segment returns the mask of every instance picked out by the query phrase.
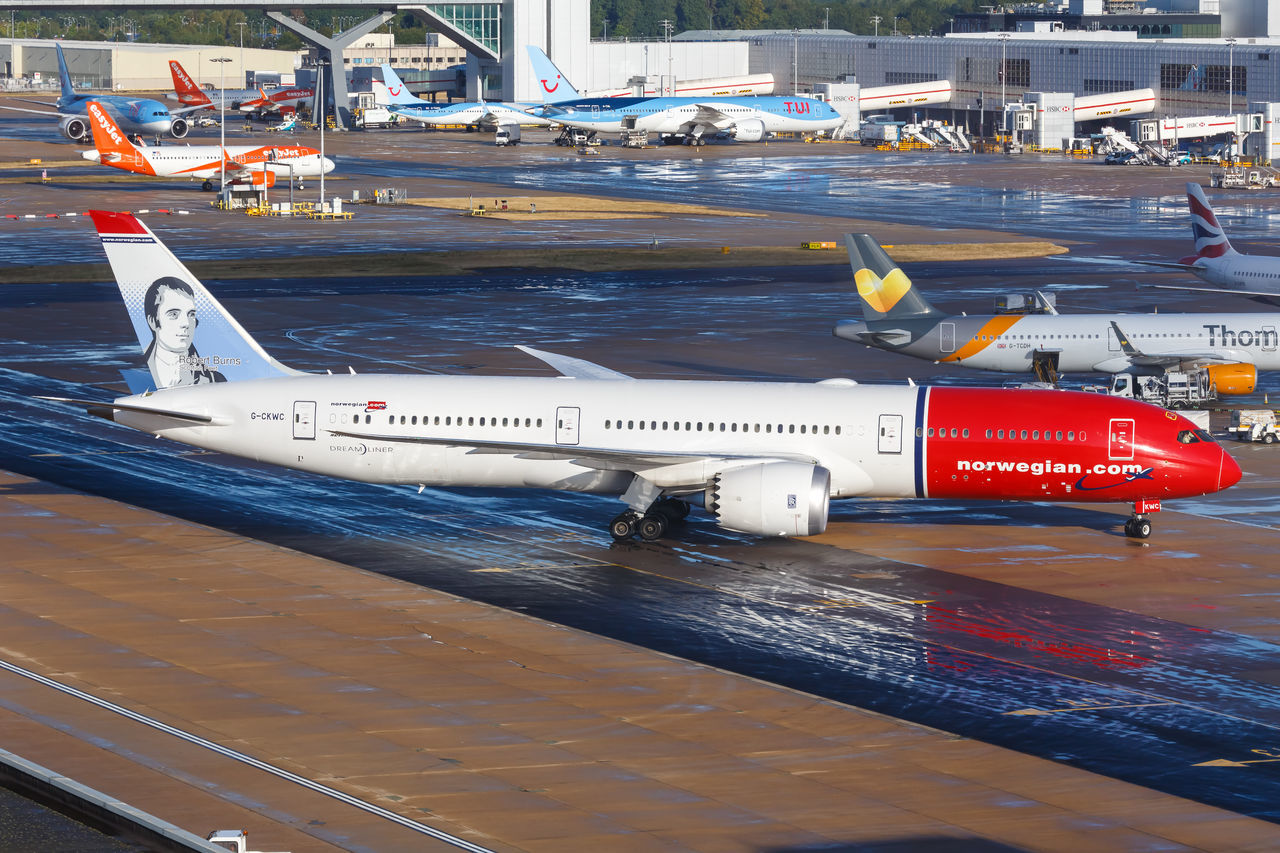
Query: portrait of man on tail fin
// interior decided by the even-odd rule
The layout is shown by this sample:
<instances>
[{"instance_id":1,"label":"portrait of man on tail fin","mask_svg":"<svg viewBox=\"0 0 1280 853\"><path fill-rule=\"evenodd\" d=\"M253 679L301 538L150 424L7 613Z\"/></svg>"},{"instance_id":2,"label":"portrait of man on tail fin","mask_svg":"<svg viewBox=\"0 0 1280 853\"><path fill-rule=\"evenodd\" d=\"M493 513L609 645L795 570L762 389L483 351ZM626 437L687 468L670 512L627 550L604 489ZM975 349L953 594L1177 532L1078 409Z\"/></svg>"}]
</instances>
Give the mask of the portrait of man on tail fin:
<instances>
[{"instance_id":1,"label":"portrait of man on tail fin","mask_svg":"<svg viewBox=\"0 0 1280 853\"><path fill-rule=\"evenodd\" d=\"M191 285L177 277L165 276L154 281L147 290L144 299L145 320L152 333L152 340L145 350L144 357L157 389L190 385L223 382L227 379L200 357L194 344L194 339L198 321L195 304L195 293Z\"/></svg>"}]
</instances>

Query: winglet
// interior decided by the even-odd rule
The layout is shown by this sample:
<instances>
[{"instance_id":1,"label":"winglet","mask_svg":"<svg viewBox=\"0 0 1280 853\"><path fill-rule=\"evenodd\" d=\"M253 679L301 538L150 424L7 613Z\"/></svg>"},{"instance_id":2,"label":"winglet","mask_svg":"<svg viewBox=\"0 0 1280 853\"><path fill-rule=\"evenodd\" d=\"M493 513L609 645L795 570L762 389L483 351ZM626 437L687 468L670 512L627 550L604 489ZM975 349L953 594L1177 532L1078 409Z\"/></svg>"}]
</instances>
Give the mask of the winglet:
<instances>
[{"instance_id":1,"label":"winglet","mask_svg":"<svg viewBox=\"0 0 1280 853\"><path fill-rule=\"evenodd\" d=\"M527 346L517 345L516 349L543 361L568 378L604 380L635 380L633 377L586 360L538 350Z\"/></svg>"},{"instance_id":2,"label":"winglet","mask_svg":"<svg viewBox=\"0 0 1280 853\"><path fill-rule=\"evenodd\" d=\"M1128 356L1138 356L1142 354L1137 348L1132 345L1128 337L1122 331L1116 322L1113 320L1110 324L1117 337L1117 339L1123 353Z\"/></svg>"}]
</instances>

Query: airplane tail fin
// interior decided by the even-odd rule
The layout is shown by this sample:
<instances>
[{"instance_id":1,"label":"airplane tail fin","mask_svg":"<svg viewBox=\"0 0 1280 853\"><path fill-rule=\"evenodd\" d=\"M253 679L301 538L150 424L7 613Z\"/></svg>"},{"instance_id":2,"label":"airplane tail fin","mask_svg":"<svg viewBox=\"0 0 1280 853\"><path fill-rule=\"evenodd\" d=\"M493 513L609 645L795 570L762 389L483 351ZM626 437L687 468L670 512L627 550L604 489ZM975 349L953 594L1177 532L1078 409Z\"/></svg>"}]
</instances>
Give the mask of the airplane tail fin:
<instances>
[{"instance_id":1,"label":"airplane tail fin","mask_svg":"<svg viewBox=\"0 0 1280 853\"><path fill-rule=\"evenodd\" d=\"M75 92L62 48L60 44L55 43L56 53L59 70L62 98L69 100L75 96Z\"/></svg>"},{"instance_id":2,"label":"airplane tail fin","mask_svg":"<svg viewBox=\"0 0 1280 853\"><path fill-rule=\"evenodd\" d=\"M98 159L100 163L127 171L144 174L156 174L150 164L139 150L127 137L99 102L89 101L86 108L94 145L98 152Z\"/></svg>"},{"instance_id":3,"label":"airplane tail fin","mask_svg":"<svg viewBox=\"0 0 1280 853\"><path fill-rule=\"evenodd\" d=\"M213 102L203 90L197 86L179 62L175 60L170 60L169 65L174 86L179 101L183 104L189 106L198 106L211 105Z\"/></svg>"},{"instance_id":4,"label":"airplane tail fin","mask_svg":"<svg viewBox=\"0 0 1280 853\"><path fill-rule=\"evenodd\" d=\"M548 105L581 98L581 94L563 75L542 49L528 44L527 50L540 85L543 102Z\"/></svg>"},{"instance_id":5,"label":"airplane tail fin","mask_svg":"<svg viewBox=\"0 0 1280 853\"><path fill-rule=\"evenodd\" d=\"M298 374L270 356L142 222L129 213L90 211L140 344L147 370L127 372L126 378L133 393L170 387Z\"/></svg>"},{"instance_id":6,"label":"airplane tail fin","mask_svg":"<svg viewBox=\"0 0 1280 853\"><path fill-rule=\"evenodd\" d=\"M389 64L383 64L381 68L383 77L381 88L385 90L386 102L378 101L382 106L419 104L423 102L409 93L407 87ZM379 97L383 97L375 80L374 90Z\"/></svg>"},{"instance_id":7,"label":"airplane tail fin","mask_svg":"<svg viewBox=\"0 0 1280 853\"><path fill-rule=\"evenodd\" d=\"M910 280L871 236L864 234L846 234L845 241L865 320L902 319L942 316L942 312L932 306L919 291L914 289Z\"/></svg>"},{"instance_id":8,"label":"airplane tail fin","mask_svg":"<svg viewBox=\"0 0 1280 853\"><path fill-rule=\"evenodd\" d=\"M1228 240L1199 184L1188 182L1186 186L1194 242L1195 254L1181 259L1179 263L1194 264L1200 260L1220 257L1237 253Z\"/></svg>"}]
</instances>

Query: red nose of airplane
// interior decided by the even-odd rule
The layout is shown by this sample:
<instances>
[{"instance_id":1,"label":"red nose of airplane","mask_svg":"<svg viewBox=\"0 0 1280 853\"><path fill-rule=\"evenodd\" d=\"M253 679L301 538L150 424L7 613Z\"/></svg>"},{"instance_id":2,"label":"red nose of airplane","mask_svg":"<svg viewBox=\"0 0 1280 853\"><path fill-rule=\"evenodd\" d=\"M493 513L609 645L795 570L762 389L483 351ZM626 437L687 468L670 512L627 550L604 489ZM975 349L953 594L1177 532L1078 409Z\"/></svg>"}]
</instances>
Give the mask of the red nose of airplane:
<instances>
[{"instance_id":1,"label":"red nose of airplane","mask_svg":"<svg viewBox=\"0 0 1280 853\"><path fill-rule=\"evenodd\" d=\"M1219 469L1217 479L1217 485L1214 491L1219 491L1230 487L1238 483L1242 476L1242 472L1237 462L1225 449L1220 447L1220 454Z\"/></svg>"}]
</instances>

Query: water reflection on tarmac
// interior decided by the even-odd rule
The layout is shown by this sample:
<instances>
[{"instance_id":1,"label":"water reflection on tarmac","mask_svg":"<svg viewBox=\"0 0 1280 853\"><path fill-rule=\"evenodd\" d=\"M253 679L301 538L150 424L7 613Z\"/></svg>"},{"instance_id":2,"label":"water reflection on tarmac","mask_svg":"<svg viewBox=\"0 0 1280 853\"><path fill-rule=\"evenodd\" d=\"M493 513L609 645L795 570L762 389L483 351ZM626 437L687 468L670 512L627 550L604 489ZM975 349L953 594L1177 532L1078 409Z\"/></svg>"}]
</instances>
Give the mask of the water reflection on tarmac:
<instances>
[{"instance_id":1,"label":"water reflection on tarmac","mask_svg":"<svg viewBox=\"0 0 1280 853\"><path fill-rule=\"evenodd\" d=\"M1258 763L1246 774L1204 770L1198 763L1237 756L1245 745L1271 744L1280 725L1280 694L1263 674L1280 670L1280 650L1269 643L808 542L761 542L719 529L700 515L669 543L612 545L602 527L616 505L609 499L560 493L396 488L330 480L189 450L31 399L34 394L105 397L118 369L133 362L135 349L112 285L66 284L1 289L0 392L8 421L0 436L1 467L749 675L1263 818L1280 822L1280 766ZM412 372L541 371L507 344L526 342L598 358L637 374L820 378L834 361L884 381L902 381L896 360L831 339L826 318L847 303L840 269L809 279L778 280L779 271L747 271L699 280L698 274L497 274L474 279L288 281L213 283L213 288L276 357L297 367L372 370L379 362ZM1100 566L1116 543L1114 514L1030 504L855 501L835 504L835 523L995 524L1073 531ZM1152 540L1151 559L1179 560L1177 535ZM741 355L764 339L777 340L777 357ZM1194 512L1214 513L1220 497L1187 503ZM983 376L952 370L945 381L990 381ZM1263 511L1249 522L1280 527L1280 516Z\"/></svg>"}]
</instances>

